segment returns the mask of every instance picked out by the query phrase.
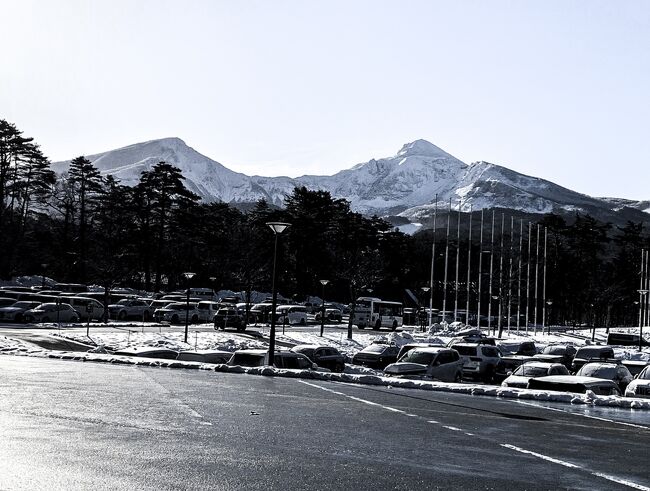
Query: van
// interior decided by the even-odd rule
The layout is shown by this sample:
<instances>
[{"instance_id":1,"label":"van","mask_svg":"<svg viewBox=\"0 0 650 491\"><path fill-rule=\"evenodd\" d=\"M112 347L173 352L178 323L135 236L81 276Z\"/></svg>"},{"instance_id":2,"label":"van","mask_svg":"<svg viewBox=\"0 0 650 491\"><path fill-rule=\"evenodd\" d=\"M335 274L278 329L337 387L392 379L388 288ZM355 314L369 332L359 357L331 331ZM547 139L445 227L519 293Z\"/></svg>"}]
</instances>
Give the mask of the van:
<instances>
[{"instance_id":1,"label":"van","mask_svg":"<svg viewBox=\"0 0 650 491\"><path fill-rule=\"evenodd\" d=\"M299 305L281 305L276 308L277 323L290 325L293 324L306 325L307 321L307 310L305 306Z\"/></svg>"},{"instance_id":2,"label":"van","mask_svg":"<svg viewBox=\"0 0 650 491\"><path fill-rule=\"evenodd\" d=\"M104 307L102 303L95 299L87 297L74 296L72 297L66 297L63 301L70 304L79 314L80 320L84 321L93 320L99 320L103 319L104 313Z\"/></svg>"}]
</instances>

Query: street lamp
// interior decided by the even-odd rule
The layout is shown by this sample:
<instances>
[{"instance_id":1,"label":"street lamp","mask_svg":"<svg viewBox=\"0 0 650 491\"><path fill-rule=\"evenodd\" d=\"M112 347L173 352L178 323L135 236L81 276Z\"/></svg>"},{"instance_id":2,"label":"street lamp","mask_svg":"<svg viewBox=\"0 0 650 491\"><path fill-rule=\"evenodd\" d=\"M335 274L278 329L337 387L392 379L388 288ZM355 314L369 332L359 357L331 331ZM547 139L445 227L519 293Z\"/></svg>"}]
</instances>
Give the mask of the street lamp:
<instances>
[{"instance_id":1,"label":"street lamp","mask_svg":"<svg viewBox=\"0 0 650 491\"><path fill-rule=\"evenodd\" d=\"M551 307L553 303L553 301L551 300L547 300L546 303L548 306L549 313L547 321L548 322L547 331L547 335L551 336L550 335L551 331L550 327L551 321L550 323L551 313Z\"/></svg>"},{"instance_id":2,"label":"street lamp","mask_svg":"<svg viewBox=\"0 0 650 491\"><path fill-rule=\"evenodd\" d=\"M276 267L277 251L278 235L284 232L291 224L282 222L267 222L266 224L270 227L274 234L274 252L273 261L272 284L272 297L271 320L269 347L268 358L269 365L274 366L275 339L276 314L277 298L277 293L275 288L276 276Z\"/></svg>"},{"instance_id":3,"label":"street lamp","mask_svg":"<svg viewBox=\"0 0 650 491\"><path fill-rule=\"evenodd\" d=\"M591 341L594 342L595 340L596 327L595 323L594 306L594 305L595 304L591 303L589 304L591 312L592 330L592 336Z\"/></svg>"},{"instance_id":4,"label":"street lamp","mask_svg":"<svg viewBox=\"0 0 650 491\"><path fill-rule=\"evenodd\" d=\"M320 337L322 337L324 332L325 309L325 287L329 282L329 280L328 280L322 279L324 280L320 280L320 282L322 286L322 303L321 320Z\"/></svg>"},{"instance_id":5,"label":"street lamp","mask_svg":"<svg viewBox=\"0 0 650 491\"><path fill-rule=\"evenodd\" d=\"M643 341L643 315L642 317L644 297L648 294L648 290L644 290L640 289L642 290L638 290L639 296L640 294L639 301L639 351L643 350L642 349Z\"/></svg>"},{"instance_id":6,"label":"street lamp","mask_svg":"<svg viewBox=\"0 0 650 491\"><path fill-rule=\"evenodd\" d=\"M190 281L196 274L192 272L184 272L183 275L187 280L186 285L187 289L186 290L187 294L186 295L186 307L185 332L184 341L186 344L188 339L189 319L189 312L190 290Z\"/></svg>"}]
</instances>

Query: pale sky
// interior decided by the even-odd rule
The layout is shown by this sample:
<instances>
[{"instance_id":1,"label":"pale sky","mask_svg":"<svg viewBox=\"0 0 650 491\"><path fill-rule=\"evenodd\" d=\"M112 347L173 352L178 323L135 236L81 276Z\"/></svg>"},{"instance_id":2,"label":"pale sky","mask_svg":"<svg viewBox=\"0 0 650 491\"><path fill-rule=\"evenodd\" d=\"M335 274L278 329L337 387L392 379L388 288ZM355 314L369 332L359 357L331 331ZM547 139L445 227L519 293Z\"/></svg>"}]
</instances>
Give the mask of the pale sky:
<instances>
[{"instance_id":1,"label":"pale sky","mask_svg":"<svg viewBox=\"0 0 650 491\"><path fill-rule=\"evenodd\" d=\"M236 171L267 176L329 174L367 160L394 155L404 143L423 137L467 163L482 159L595 196L650 199L650 1L542 0L482 1L282 0L239 1L197 0L0 0L2 58L0 62L0 117L16 124L26 135L34 137L51 161L63 160L157 138L177 136L203 154Z\"/></svg>"}]
</instances>

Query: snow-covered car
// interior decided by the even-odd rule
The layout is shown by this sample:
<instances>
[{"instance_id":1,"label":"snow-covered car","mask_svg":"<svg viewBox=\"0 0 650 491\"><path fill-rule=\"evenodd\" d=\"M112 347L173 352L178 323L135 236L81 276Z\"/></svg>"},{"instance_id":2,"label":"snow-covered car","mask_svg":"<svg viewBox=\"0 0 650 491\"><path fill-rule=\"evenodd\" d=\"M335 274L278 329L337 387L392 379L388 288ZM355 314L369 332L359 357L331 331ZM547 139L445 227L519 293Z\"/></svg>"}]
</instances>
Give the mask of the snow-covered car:
<instances>
[{"instance_id":1,"label":"snow-covered car","mask_svg":"<svg viewBox=\"0 0 650 491\"><path fill-rule=\"evenodd\" d=\"M528 384L527 389L550 391L557 391L577 393L584 393L591 391L598 395L622 395L616 383L611 380L590 377L571 375L557 375L555 376L545 376L531 379Z\"/></svg>"},{"instance_id":2,"label":"snow-covered car","mask_svg":"<svg viewBox=\"0 0 650 491\"><path fill-rule=\"evenodd\" d=\"M650 364L643 369L639 375L637 375L633 381L629 383L625 390L625 396L629 397L633 397L650 398Z\"/></svg>"},{"instance_id":3,"label":"snow-covered car","mask_svg":"<svg viewBox=\"0 0 650 491\"><path fill-rule=\"evenodd\" d=\"M191 323L197 323L199 320L199 315L196 303L189 303L189 305L185 302L173 302L163 308L155 309L153 317L158 322L169 322L172 324L177 324L184 323L186 320Z\"/></svg>"},{"instance_id":4,"label":"snow-covered car","mask_svg":"<svg viewBox=\"0 0 650 491\"><path fill-rule=\"evenodd\" d=\"M327 346L311 345L298 345L291 348L291 351L303 354L309 358L314 363L321 367L327 368L334 372L343 372L345 365L345 356L343 355L335 348Z\"/></svg>"},{"instance_id":5,"label":"snow-covered car","mask_svg":"<svg viewBox=\"0 0 650 491\"><path fill-rule=\"evenodd\" d=\"M475 343L459 343L452 346L460 355L464 363L463 370L463 377L480 378L487 382L492 382L494 378L495 370L501 356L499 349L494 346Z\"/></svg>"},{"instance_id":6,"label":"snow-covered car","mask_svg":"<svg viewBox=\"0 0 650 491\"><path fill-rule=\"evenodd\" d=\"M531 357L537 354L538 351L533 341L521 341L499 340L495 343L503 356L527 356Z\"/></svg>"},{"instance_id":7,"label":"snow-covered car","mask_svg":"<svg viewBox=\"0 0 650 491\"><path fill-rule=\"evenodd\" d=\"M42 302L34 301L19 301L14 303L10 306L0 308L0 321L19 322L24 322L24 315L26 311L36 308Z\"/></svg>"},{"instance_id":8,"label":"snow-covered car","mask_svg":"<svg viewBox=\"0 0 650 491\"><path fill-rule=\"evenodd\" d=\"M530 361L519 366L500 384L504 387L527 388L529 381L533 378L555 375L569 375L569 371L563 364L557 363L552 363L540 361Z\"/></svg>"},{"instance_id":9,"label":"snow-covered car","mask_svg":"<svg viewBox=\"0 0 650 491\"><path fill-rule=\"evenodd\" d=\"M78 322L80 319L79 313L69 304L65 303L44 303L35 308L25 311L24 317L26 322Z\"/></svg>"},{"instance_id":10,"label":"snow-covered car","mask_svg":"<svg viewBox=\"0 0 650 491\"><path fill-rule=\"evenodd\" d=\"M110 317L116 319L123 320L130 318L141 320L149 320L151 317L153 312L149 303L142 299L129 298L120 300L115 304L110 304L108 307Z\"/></svg>"},{"instance_id":11,"label":"snow-covered car","mask_svg":"<svg viewBox=\"0 0 650 491\"><path fill-rule=\"evenodd\" d=\"M627 367L619 363L607 362L589 362L582 366L582 368L575 374L578 376L585 376L611 380L615 382L623 394L628 384L634 379Z\"/></svg>"},{"instance_id":12,"label":"snow-covered car","mask_svg":"<svg viewBox=\"0 0 650 491\"><path fill-rule=\"evenodd\" d=\"M401 358L399 362L390 364L383 370L385 374L393 376L424 376L447 382L462 382L463 362L456 350L443 347L429 347L427 348L416 348L409 351Z\"/></svg>"},{"instance_id":13,"label":"snow-covered car","mask_svg":"<svg viewBox=\"0 0 650 491\"><path fill-rule=\"evenodd\" d=\"M353 357L353 363L359 365L364 365L372 368L383 369L388 365L397 361L397 356L400 350L396 346L377 343L368 346L356 353Z\"/></svg>"}]
</instances>

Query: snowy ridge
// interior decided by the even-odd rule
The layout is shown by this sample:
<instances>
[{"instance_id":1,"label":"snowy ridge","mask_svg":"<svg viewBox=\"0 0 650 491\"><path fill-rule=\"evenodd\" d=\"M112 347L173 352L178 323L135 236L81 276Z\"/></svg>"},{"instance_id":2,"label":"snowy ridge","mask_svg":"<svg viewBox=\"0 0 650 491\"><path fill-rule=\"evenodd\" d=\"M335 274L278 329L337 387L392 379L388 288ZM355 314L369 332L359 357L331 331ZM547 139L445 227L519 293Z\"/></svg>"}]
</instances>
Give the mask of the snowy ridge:
<instances>
[{"instance_id":1,"label":"snowy ridge","mask_svg":"<svg viewBox=\"0 0 650 491\"><path fill-rule=\"evenodd\" d=\"M650 201L635 201L613 198L595 198L569 190L546 180L518 173L502 166L486 162L478 162L468 165L427 141L418 140L405 144L394 156L369 160L330 176L306 175L297 178L253 176L235 172L196 151L178 138L166 138L136 144L86 157L104 174L111 174L122 183L133 187L139 180L141 173L150 169L162 160L180 168L186 179L186 186L206 201L221 201L233 204L252 203L262 199L281 207L285 198L297 186L330 192L334 198L342 198L349 201L353 210L368 214L387 215L398 215L413 221L420 222L430 218L437 203L438 209L446 209L451 198L453 210L460 208L465 211L497 207L535 214L551 213L590 213L610 219L616 213L635 213L643 219L642 212L650 213ZM54 163L52 168L59 173L66 171L70 161Z\"/></svg>"}]
</instances>

